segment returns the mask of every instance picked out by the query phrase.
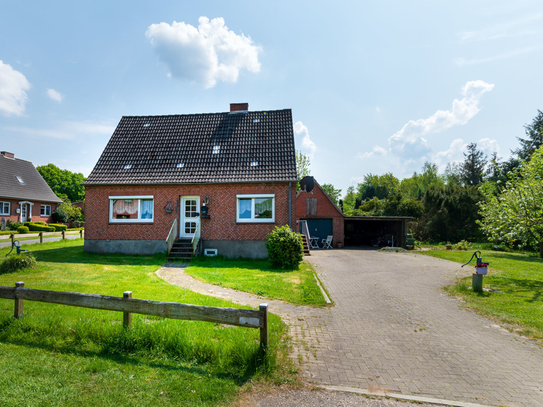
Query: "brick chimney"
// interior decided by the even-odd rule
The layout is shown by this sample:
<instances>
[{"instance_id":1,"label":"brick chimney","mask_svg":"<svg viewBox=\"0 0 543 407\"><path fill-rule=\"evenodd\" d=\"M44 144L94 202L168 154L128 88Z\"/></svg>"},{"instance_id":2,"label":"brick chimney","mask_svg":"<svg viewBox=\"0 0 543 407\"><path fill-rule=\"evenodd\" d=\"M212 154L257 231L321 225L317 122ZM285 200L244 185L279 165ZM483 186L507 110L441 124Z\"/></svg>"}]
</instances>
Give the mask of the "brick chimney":
<instances>
[{"instance_id":1,"label":"brick chimney","mask_svg":"<svg viewBox=\"0 0 543 407\"><path fill-rule=\"evenodd\" d=\"M231 103L230 106L230 112L243 111L248 111L248 103Z\"/></svg>"},{"instance_id":2,"label":"brick chimney","mask_svg":"<svg viewBox=\"0 0 543 407\"><path fill-rule=\"evenodd\" d=\"M9 152L4 151L0 151L0 154L8 158L14 158L14 154Z\"/></svg>"}]
</instances>

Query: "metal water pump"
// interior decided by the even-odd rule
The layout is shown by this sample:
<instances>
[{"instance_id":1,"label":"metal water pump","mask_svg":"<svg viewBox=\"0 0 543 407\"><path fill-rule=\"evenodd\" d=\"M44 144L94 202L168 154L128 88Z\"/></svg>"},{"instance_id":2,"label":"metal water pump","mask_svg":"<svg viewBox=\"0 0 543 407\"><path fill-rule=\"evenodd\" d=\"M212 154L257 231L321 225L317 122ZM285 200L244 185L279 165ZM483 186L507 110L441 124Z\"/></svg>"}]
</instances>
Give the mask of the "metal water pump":
<instances>
[{"instance_id":1,"label":"metal water pump","mask_svg":"<svg viewBox=\"0 0 543 407\"><path fill-rule=\"evenodd\" d=\"M10 252L7 253L5 257L6 257L12 252L15 247L18 255L22 252L26 252L28 250L24 249L21 249L20 244L18 240L14 240L12 243L12 246Z\"/></svg>"},{"instance_id":2,"label":"metal water pump","mask_svg":"<svg viewBox=\"0 0 543 407\"><path fill-rule=\"evenodd\" d=\"M483 276L487 274L488 270L488 263L484 263L481 255L482 255L480 251L475 251L472 256L468 262L462 265L463 267L471 262L475 257L476 259L475 273L472 276L472 285L473 291L478 292L483 292ZM476 254L479 253L479 256Z\"/></svg>"}]
</instances>

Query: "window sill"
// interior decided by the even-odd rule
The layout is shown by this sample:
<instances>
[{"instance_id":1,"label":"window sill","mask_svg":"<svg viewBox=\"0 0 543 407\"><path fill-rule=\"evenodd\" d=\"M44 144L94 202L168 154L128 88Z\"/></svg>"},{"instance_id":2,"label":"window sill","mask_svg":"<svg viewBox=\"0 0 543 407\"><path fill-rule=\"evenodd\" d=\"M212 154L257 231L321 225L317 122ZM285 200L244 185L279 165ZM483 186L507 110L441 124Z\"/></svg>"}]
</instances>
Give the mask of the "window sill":
<instances>
[{"instance_id":1,"label":"window sill","mask_svg":"<svg viewBox=\"0 0 543 407\"><path fill-rule=\"evenodd\" d=\"M242 225L245 224L274 224L277 222L273 221L245 221L239 222L241 221L236 221L236 224Z\"/></svg>"},{"instance_id":2,"label":"window sill","mask_svg":"<svg viewBox=\"0 0 543 407\"><path fill-rule=\"evenodd\" d=\"M153 221L143 222L139 221L137 222L131 221L133 222L111 222L111 221L107 224L112 225L147 225L154 224L154 222Z\"/></svg>"}]
</instances>

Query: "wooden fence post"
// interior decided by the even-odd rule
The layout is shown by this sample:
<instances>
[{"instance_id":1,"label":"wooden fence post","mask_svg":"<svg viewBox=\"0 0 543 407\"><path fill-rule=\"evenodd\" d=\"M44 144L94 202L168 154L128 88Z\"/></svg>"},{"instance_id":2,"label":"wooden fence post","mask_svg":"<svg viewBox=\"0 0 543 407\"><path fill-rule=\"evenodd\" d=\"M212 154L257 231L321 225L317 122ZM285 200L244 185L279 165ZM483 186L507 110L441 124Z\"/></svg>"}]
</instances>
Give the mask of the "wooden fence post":
<instances>
[{"instance_id":1,"label":"wooden fence post","mask_svg":"<svg viewBox=\"0 0 543 407\"><path fill-rule=\"evenodd\" d=\"M43 231L41 231L40 233L39 231L40 243L41 245L43 242Z\"/></svg>"},{"instance_id":2,"label":"wooden fence post","mask_svg":"<svg viewBox=\"0 0 543 407\"><path fill-rule=\"evenodd\" d=\"M82 228L79 232L80 236L80 238L83 238L83 232Z\"/></svg>"},{"instance_id":3,"label":"wooden fence post","mask_svg":"<svg viewBox=\"0 0 543 407\"><path fill-rule=\"evenodd\" d=\"M262 327L260 329L260 339L261 347L262 347L267 350L269 343L268 320L268 304L264 303L259 305L259 309L261 314L261 318L263 323Z\"/></svg>"},{"instance_id":4,"label":"wooden fence post","mask_svg":"<svg viewBox=\"0 0 543 407\"><path fill-rule=\"evenodd\" d=\"M12 247L13 246L14 240L14 235L16 234L12 233L10 235L11 243Z\"/></svg>"},{"instance_id":5,"label":"wooden fence post","mask_svg":"<svg viewBox=\"0 0 543 407\"><path fill-rule=\"evenodd\" d=\"M65 231L64 230L60 231L62 232L62 240L66 239L65 238Z\"/></svg>"},{"instance_id":6,"label":"wooden fence post","mask_svg":"<svg viewBox=\"0 0 543 407\"><path fill-rule=\"evenodd\" d=\"M14 316L17 320L23 317L24 300L16 298L15 299ZM24 288L24 282L16 282L15 287L18 288ZM16 297L17 295L17 289L16 291Z\"/></svg>"},{"instance_id":7,"label":"wooden fence post","mask_svg":"<svg viewBox=\"0 0 543 407\"><path fill-rule=\"evenodd\" d=\"M130 312L123 312L123 327L126 328L130 328L132 324L132 313ZM132 291L126 291L124 292L123 293L123 299L127 300L131 298L132 298Z\"/></svg>"}]
</instances>

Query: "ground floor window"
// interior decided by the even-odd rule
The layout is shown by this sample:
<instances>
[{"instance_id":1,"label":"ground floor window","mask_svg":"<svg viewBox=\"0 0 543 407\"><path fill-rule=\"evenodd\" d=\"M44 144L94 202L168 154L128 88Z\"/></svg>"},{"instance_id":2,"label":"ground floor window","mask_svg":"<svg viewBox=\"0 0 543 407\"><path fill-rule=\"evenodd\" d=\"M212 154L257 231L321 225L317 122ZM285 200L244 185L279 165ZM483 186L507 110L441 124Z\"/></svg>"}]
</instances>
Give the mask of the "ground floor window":
<instances>
[{"instance_id":1,"label":"ground floor window","mask_svg":"<svg viewBox=\"0 0 543 407\"><path fill-rule=\"evenodd\" d=\"M0 200L0 215L10 215L10 211L11 207L10 202L1 202Z\"/></svg>"},{"instance_id":2,"label":"ground floor window","mask_svg":"<svg viewBox=\"0 0 543 407\"><path fill-rule=\"evenodd\" d=\"M275 222L275 195L255 194L257 195L237 195L237 222Z\"/></svg>"},{"instance_id":3,"label":"ground floor window","mask_svg":"<svg viewBox=\"0 0 543 407\"><path fill-rule=\"evenodd\" d=\"M109 196L110 210L109 218L110 222L117 222L121 223L126 222L153 222L154 218L154 196Z\"/></svg>"},{"instance_id":4,"label":"ground floor window","mask_svg":"<svg viewBox=\"0 0 543 407\"><path fill-rule=\"evenodd\" d=\"M51 216L51 205L41 205L41 209L40 214L42 216Z\"/></svg>"}]
</instances>

